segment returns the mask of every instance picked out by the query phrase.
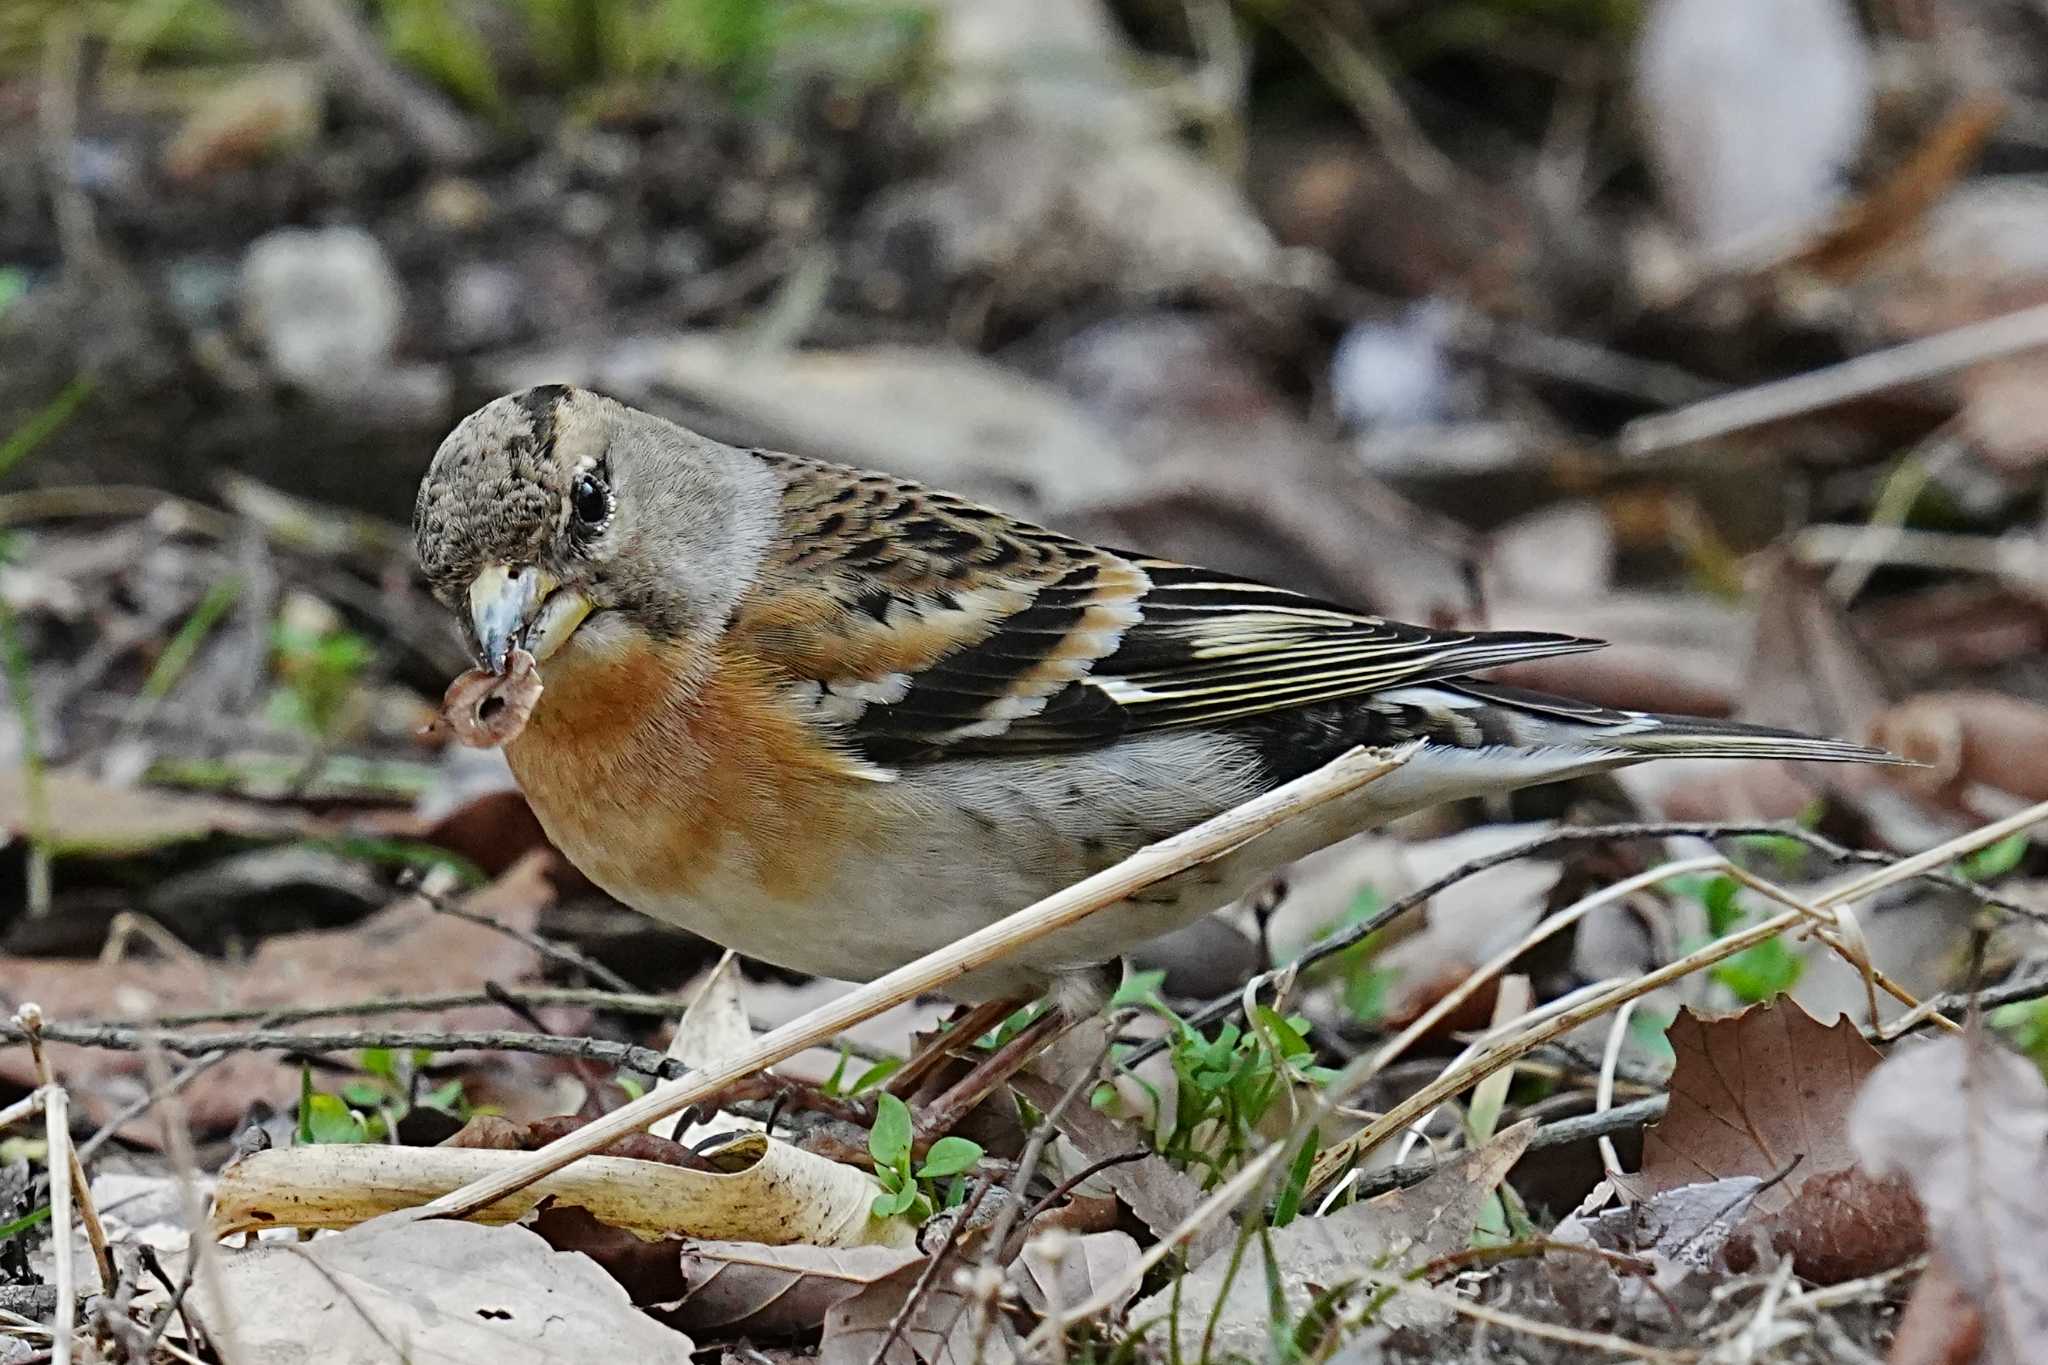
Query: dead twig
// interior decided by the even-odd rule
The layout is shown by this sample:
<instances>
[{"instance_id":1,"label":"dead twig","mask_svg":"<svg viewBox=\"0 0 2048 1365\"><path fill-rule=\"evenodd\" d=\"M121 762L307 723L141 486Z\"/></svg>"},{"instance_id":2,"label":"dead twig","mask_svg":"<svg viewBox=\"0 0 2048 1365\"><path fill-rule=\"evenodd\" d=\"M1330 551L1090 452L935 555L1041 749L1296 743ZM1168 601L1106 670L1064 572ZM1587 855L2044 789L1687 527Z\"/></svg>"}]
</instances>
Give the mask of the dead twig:
<instances>
[{"instance_id":1,"label":"dead twig","mask_svg":"<svg viewBox=\"0 0 2048 1365\"><path fill-rule=\"evenodd\" d=\"M186 1223L191 1232L187 1250L189 1275L218 1273L212 1261L219 1251L213 1239L205 1234L208 1207L198 1194L198 1170L182 1105L175 1094L169 1094L157 1111L164 1151L170 1155ZM212 1324L201 1324L192 1305L173 1290L177 1310L197 1344L204 1340L227 1365L232 1365L238 1352L231 1349L233 1329L225 1296L216 1294ZM170 1079L163 1052L152 1047L143 1053L146 1071L152 1090L168 1090Z\"/></svg>"},{"instance_id":2,"label":"dead twig","mask_svg":"<svg viewBox=\"0 0 2048 1365\"><path fill-rule=\"evenodd\" d=\"M44 1108L47 1141L51 1240L57 1308L53 1321L52 1358L56 1365L69 1365L78 1300L72 1257L72 1225L75 1160L69 1146L68 1099L61 1088L49 1087Z\"/></svg>"},{"instance_id":3,"label":"dead twig","mask_svg":"<svg viewBox=\"0 0 2048 1365\"><path fill-rule=\"evenodd\" d=\"M78 1210L99 1272L102 1292L111 1293L118 1280L104 1229L92 1199L83 1164L76 1149L70 1142L67 1128L62 1154L67 1165L69 1182L75 1187ZM42 1035L46 1025L42 1009L32 1002L24 1002L16 1011L14 1023L25 1035L40 1086L54 1099L62 1094L42 1045ZM54 1143L49 1152L53 1181L58 1154Z\"/></svg>"},{"instance_id":4,"label":"dead twig","mask_svg":"<svg viewBox=\"0 0 2048 1365\"><path fill-rule=\"evenodd\" d=\"M1510 1028L1489 1034L1440 1075L1350 1137L1324 1151L1309 1181L1311 1190L1328 1184L1331 1175L1432 1112L1438 1105L1541 1044L1563 1035L1616 1007L1786 932L1813 924L1816 916L1847 907L1881 890L2026 829L2048 818L2048 802L2043 802L1874 872L1752 926L1741 928L1651 972L1583 993L1566 1008L1544 1006ZM1331 1086L1331 1094L1341 1096L1352 1074L1366 1068L1355 1062Z\"/></svg>"},{"instance_id":5,"label":"dead twig","mask_svg":"<svg viewBox=\"0 0 2048 1365\"><path fill-rule=\"evenodd\" d=\"M155 1048L178 1056L201 1057L223 1052L268 1051L311 1054L357 1051L367 1048L413 1049L438 1052L484 1050L518 1052L605 1063L672 1080L688 1074L688 1068L654 1049L602 1039L504 1031L364 1030L330 1033L296 1033L281 1029L215 1033L180 1033L113 1025L76 1026L46 1025L41 1032L47 1042L140 1053ZM0 1022L0 1042L27 1042L27 1033L18 1023Z\"/></svg>"},{"instance_id":6,"label":"dead twig","mask_svg":"<svg viewBox=\"0 0 2048 1365\"><path fill-rule=\"evenodd\" d=\"M2048 346L2048 303L1856 357L1836 365L1712 398L1672 412L1638 418L1623 428L1616 443L1624 456L1642 456L1718 438L1769 423L1821 410L1908 384L1943 377L1980 363Z\"/></svg>"},{"instance_id":7,"label":"dead twig","mask_svg":"<svg viewBox=\"0 0 2048 1365\"><path fill-rule=\"evenodd\" d=\"M582 1006L616 1014L668 1019L680 1015L684 1004L673 996L633 992L616 992L605 988L497 986L487 990L383 997L282 1008L255 1006L173 1013L134 1023L138 1026L168 1029L204 1024L262 1021L263 1028L335 1017L435 1011L514 1002L525 1007Z\"/></svg>"},{"instance_id":8,"label":"dead twig","mask_svg":"<svg viewBox=\"0 0 2048 1365\"><path fill-rule=\"evenodd\" d=\"M430 875L412 879L410 889L434 912L492 930L528 947L545 958L557 961L583 973L592 980L620 993L635 993L636 987L614 971L577 950L534 933L503 924L491 917L460 908L451 902Z\"/></svg>"}]
</instances>

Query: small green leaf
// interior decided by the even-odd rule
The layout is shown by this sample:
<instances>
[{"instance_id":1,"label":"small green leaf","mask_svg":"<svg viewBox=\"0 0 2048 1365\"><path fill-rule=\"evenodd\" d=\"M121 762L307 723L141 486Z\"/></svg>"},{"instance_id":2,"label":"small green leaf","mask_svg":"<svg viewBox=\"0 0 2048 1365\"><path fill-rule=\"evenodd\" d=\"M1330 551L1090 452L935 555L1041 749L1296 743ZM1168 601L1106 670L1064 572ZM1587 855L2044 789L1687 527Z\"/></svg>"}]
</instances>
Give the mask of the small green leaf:
<instances>
[{"instance_id":1,"label":"small green leaf","mask_svg":"<svg viewBox=\"0 0 2048 1365\"><path fill-rule=\"evenodd\" d=\"M1676 1062L1676 1054L1668 1039L1666 1031L1676 1017L1675 1011L1648 1006L1639 1009L1629 1020L1630 1041L1643 1050L1648 1059L1660 1067L1668 1067Z\"/></svg>"},{"instance_id":2,"label":"small green leaf","mask_svg":"<svg viewBox=\"0 0 2048 1365\"><path fill-rule=\"evenodd\" d=\"M821 1091L828 1096L837 1097L849 1093L842 1088L851 1054L842 1047L838 1053L836 1063L833 1071L820 1086Z\"/></svg>"},{"instance_id":3,"label":"small green leaf","mask_svg":"<svg viewBox=\"0 0 2048 1365\"><path fill-rule=\"evenodd\" d=\"M1705 911L1710 932L1717 937L1728 933L1743 921L1745 914L1736 904L1738 885L1732 877L1716 876L1708 880L1700 899Z\"/></svg>"},{"instance_id":4,"label":"small green leaf","mask_svg":"<svg viewBox=\"0 0 2048 1365\"><path fill-rule=\"evenodd\" d=\"M918 1201L920 1193L913 1183L905 1183L899 1187L887 1190L872 1202L871 1209L877 1217L891 1217L905 1213Z\"/></svg>"},{"instance_id":5,"label":"small green leaf","mask_svg":"<svg viewBox=\"0 0 2048 1365\"><path fill-rule=\"evenodd\" d=\"M911 1145L912 1123L909 1109L900 1098L886 1092L878 1096L876 1117L870 1135L869 1151L879 1166L895 1166L907 1160Z\"/></svg>"},{"instance_id":6,"label":"small green leaf","mask_svg":"<svg viewBox=\"0 0 2048 1365\"><path fill-rule=\"evenodd\" d=\"M1803 865L1809 853L1808 845L1793 837L1773 834L1744 835L1735 841L1737 847L1775 860L1785 872L1795 871Z\"/></svg>"},{"instance_id":7,"label":"small green leaf","mask_svg":"<svg viewBox=\"0 0 2048 1365\"><path fill-rule=\"evenodd\" d=\"M301 1144L312 1144L315 1140L311 1123L312 1104L315 1094L310 1067L302 1062L296 1141Z\"/></svg>"},{"instance_id":8,"label":"small green leaf","mask_svg":"<svg viewBox=\"0 0 2048 1365\"><path fill-rule=\"evenodd\" d=\"M360 1054L358 1063L361 1069L371 1074L388 1078L396 1078L396 1058L393 1049L382 1047L365 1048Z\"/></svg>"},{"instance_id":9,"label":"small green leaf","mask_svg":"<svg viewBox=\"0 0 2048 1365\"><path fill-rule=\"evenodd\" d=\"M1358 968L1345 979L1343 986L1344 1005L1361 1024L1377 1025L1385 1018L1389 1009L1394 986L1398 982L1400 974L1397 968L1367 965Z\"/></svg>"},{"instance_id":10,"label":"small green leaf","mask_svg":"<svg viewBox=\"0 0 2048 1365\"><path fill-rule=\"evenodd\" d=\"M419 1106L459 1116L463 1101L463 1086L460 1079L454 1079L429 1091L419 1099Z\"/></svg>"},{"instance_id":11,"label":"small green leaf","mask_svg":"<svg viewBox=\"0 0 2048 1365\"><path fill-rule=\"evenodd\" d=\"M1166 1009L1160 994L1165 977L1163 969L1132 972L1120 985L1109 1001L1110 1009L1127 1008Z\"/></svg>"},{"instance_id":12,"label":"small green leaf","mask_svg":"<svg viewBox=\"0 0 2048 1365\"><path fill-rule=\"evenodd\" d=\"M1298 1215L1318 1149L1315 1131L1311 1130L1298 1151L1290 1167L1287 1179L1275 1202L1271 1225L1275 1228L1284 1227Z\"/></svg>"},{"instance_id":13,"label":"small green leaf","mask_svg":"<svg viewBox=\"0 0 2048 1365\"><path fill-rule=\"evenodd\" d=\"M51 1205L45 1204L7 1223L0 1223L0 1242L4 1242L47 1221L51 1214Z\"/></svg>"},{"instance_id":14,"label":"small green leaf","mask_svg":"<svg viewBox=\"0 0 2048 1365\"><path fill-rule=\"evenodd\" d=\"M340 1090L340 1096L346 1103L357 1108L366 1109L374 1108L385 1100L386 1092L383 1087L367 1081L356 1080L346 1083Z\"/></svg>"},{"instance_id":15,"label":"small green leaf","mask_svg":"<svg viewBox=\"0 0 2048 1365\"><path fill-rule=\"evenodd\" d=\"M0 315L4 315L11 306L25 296L29 287L29 275L26 269L19 266L0 266Z\"/></svg>"},{"instance_id":16,"label":"small green leaf","mask_svg":"<svg viewBox=\"0 0 2048 1365\"><path fill-rule=\"evenodd\" d=\"M1270 1033L1282 1057L1290 1060L1311 1055L1313 1050L1306 1039L1307 1021L1299 1017L1282 1017L1269 1006L1255 1005L1253 1012L1260 1025Z\"/></svg>"},{"instance_id":17,"label":"small green leaf","mask_svg":"<svg viewBox=\"0 0 2048 1365\"><path fill-rule=\"evenodd\" d=\"M368 1134L367 1125L361 1114L351 1109L337 1096L314 1092L303 1105L301 1119L302 1131L310 1133L310 1141L320 1144L350 1144L363 1142Z\"/></svg>"},{"instance_id":18,"label":"small green leaf","mask_svg":"<svg viewBox=\"0 0 2048 1365\"><path fill-rule=\"evenodd\" d=\"M920 1178L933 1179L962 1174L982 1158L984 1151L980 1145L968 1139L956 1136L947 1136L932 1145L923 1164L917 1173Z\"/></svg>"},{"instance_id":19,"label":"small green leaf","mask_svg":"<svg viewBox=\"0 0 2048 1365\"><path fill-rule=\"evenodd\" d=\"M847 1093L853 1095L861 1094L879 1085L891 1076L904 1065L903 1059L893 1058L886 1058L875 1063L862 1072L853 1083Z\"/></svg>"},{"instance_id":20,"label":"small green leaf","mask_svg":"<svg viewBox=\"0 0 2048 1365\"><path fill-rule=\"evenodd\" d=\"M1739 953L1712 968L1712 975L1743 1001L1755 1003L1772 998L1789 990L1797 983L1803 971L1804 961L1775 937Z\"/></svg>"},{"instance_id":21,"label":"small green leaf","mask_svg":"<svg viewBox=\"0 0 2048 1365\"><path fill-rule=\"evenodd\" d=\"M1973 881L1984 882L1993 881L2015 870L2024 859L2030 845L2029 833L2021 831L1965 857L1960 864L1962 874Z\"/></svg>"}]
</instances>

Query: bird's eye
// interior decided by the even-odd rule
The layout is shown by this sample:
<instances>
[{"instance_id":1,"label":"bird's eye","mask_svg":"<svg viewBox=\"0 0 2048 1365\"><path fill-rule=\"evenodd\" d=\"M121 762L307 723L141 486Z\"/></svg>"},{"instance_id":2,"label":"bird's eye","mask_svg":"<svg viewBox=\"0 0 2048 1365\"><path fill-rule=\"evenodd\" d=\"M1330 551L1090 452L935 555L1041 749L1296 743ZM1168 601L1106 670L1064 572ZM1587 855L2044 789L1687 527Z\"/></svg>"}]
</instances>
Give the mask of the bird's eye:
<instances>
[{"instance_id":1,"label":"bird's eye","mask_svg":"<svg viewBox=\"0 0 2048 1365\"><path fill-rule=\"evenodd\" d=\"M594 474L586 473L577 476L571 488L572 513L580 527L590 529L602 526L611 513L611 499L604 485Z\"/></svg>"}]
</instances>

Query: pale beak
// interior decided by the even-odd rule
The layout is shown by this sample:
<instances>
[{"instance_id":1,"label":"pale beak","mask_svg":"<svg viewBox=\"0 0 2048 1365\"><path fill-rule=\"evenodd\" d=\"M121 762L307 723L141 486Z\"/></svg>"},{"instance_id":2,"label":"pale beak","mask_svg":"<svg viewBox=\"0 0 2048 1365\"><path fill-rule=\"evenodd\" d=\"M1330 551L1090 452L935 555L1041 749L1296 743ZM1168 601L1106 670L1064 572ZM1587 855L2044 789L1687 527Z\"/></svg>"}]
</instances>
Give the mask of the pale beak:
<instances>
[{"instance_id":1,"label":"pale beak","mask_svg":"<svg viewBox=\"0 0 2048 1365\"><path fill-rule=\"evenodd\" d=\"M479 662L495 673L504 674L507 657L514 646L523 643L522 637L553 583L535 566L526 566L515 571L500 562L485 565L471 582L468 592L471 620L478 649Z\"/></svg>"},{"instance_id":2,"label":"pale beak","mask_svg":"<svg viewBox=\"0 0 2048 1365\"><path fill-rule=\"evenodd\" d=\"M514 570L503 564L487 564L471 583L468 596L480 663L495 673L504 674L509 653L515 648L525 648L540 663L558 651L595 607L581 591L561 584L552 574L531 565Z\"/></svg>"}]
</instances>

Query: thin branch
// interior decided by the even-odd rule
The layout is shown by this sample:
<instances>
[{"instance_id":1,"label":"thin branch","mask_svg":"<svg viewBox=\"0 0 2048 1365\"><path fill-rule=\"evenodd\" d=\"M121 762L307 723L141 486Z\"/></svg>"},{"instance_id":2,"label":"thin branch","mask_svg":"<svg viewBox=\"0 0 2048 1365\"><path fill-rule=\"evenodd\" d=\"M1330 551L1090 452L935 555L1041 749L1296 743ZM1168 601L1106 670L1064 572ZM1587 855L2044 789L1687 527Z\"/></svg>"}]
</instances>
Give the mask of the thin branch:
<instances>
[{"instance_id":1,"label":"thin branch","mask_svg":"<svg viewBox=\"0 0 2048 1365\"><path fill-rule=\"evenodd\" d=\"M2048 346L2048 303L1856 357L1836 365L1707 400L1672 412L1635 419L1622 429L1617 443L1623 456L1641 456L1693 444L1866 397L1910 383L1942 377L1984 362Z\"/></svg>"},{"instance_id":2,"label":"thin branch","mask_svg":"<svg viewBox=\"0 0 2048 1365\"><path fill-rule=\"evenodd\" d=\"M264 1021L265 1026L290 1024L325 1018L436 1011L513 1002L531 1008L554 1006L585 1006L615 1014L672 1019L683 1013L683 1002L672 996L634 992L616 992L605 988L497 987L492 991L452 992L411 996L391 996L281 1008L265 1005L165 1014L137 1024L166 1029L204 1024Z\"/></svg>"},{"instance_id":3,"label":"thin branch","mask_svg":"<svg viewBox=\"0 0 2048 1365\"><path fill-rule=\"evenodd\" d=\"M105 1231L93 1199L83 1163L67 1132L62 1154L68 1165L70 1182L75 1187L79 1213L99 1274L102 1293L112 1293L118 1280ZM41 1088L55 1097L61 1090L42 1044L48 1025L41 1008L32 1002L24 1002L16 1011L13 1024L23 1032L31 1052L32 1062ZM53 1146L48 1156L53 1164L58 1154Z\"/></svg>"},{"instance_id":4,"label":"thin branch","mask_svg":"<svg viewBox=\"0 0 2048 1365\"><path fill-rule=\"evenodd\" d=\"M582 972L591 979L619 993L636 993L635 986L617 973L574 948L532 932L501 923L493 917L464 909L454 904L428 878L416 878L410 889L434 912L491 930L522 944L547 959L554 960Z\"/></svg>"},{"instance_id":5,"label":"thin branch","mask_svg":"<svg viewBox=\"0 0 2048 1365\"><path fill-rule=\"evenodd\" d=\"M108 1118L92 1136L79 1146L80 1160L88 1160L106 1143L114 1138L127 1124L140 1117L156 1104L179 1095L195 1080L227 1059L233 1052L222 1051L197 1058L174 1074L165 1087L148 1086L142 1095ZM264 1016L258 1028L268 1029L280 1022L274 1017ZM91 1020L82 1026L101 1026Z\"/></svg>"},{"instance_id":6,"label":"thin branch","mask_svg":"<svg viewBox=\"0 0 2048 1365\"><path fill-rule=\"evenodd\" d=\"M511 1031L367 1030L327 1033L295 1033L284 1030L208 1033L178 1033L114 1025L51 1025L45 1026L41 1034L47 1042L139 1053L155 1048L174 1055L200 1057L223 1052L264 1051L311 1054L357 1051L368 1048L412 1049L437 1052L487 1050L528 1053L604 1063L672 1080L687 1074L688 1067L652 1048L589 1037L568 1037ZM0 1022L0 1043L27 1041L27 1032L14 1023Z\"/></svg>"},{"instance_id":7,"label":"thin branch","mask_svg":"<svg viewBox=\"0 0 2048 1365\"><path fill-rule=\"evenodd\" d=\"M53 1277L59 1309L53 1321L53 1359L57 1365L69 1365L78 1306L72 1259L73 1244L72 1227L75 1163L69 1144L67 1096L61 1087L46 1087L45 1120L48 1145L47 1164L51 1213L51 1253L55 1263Z\"/></svg>"}]
</instances>

